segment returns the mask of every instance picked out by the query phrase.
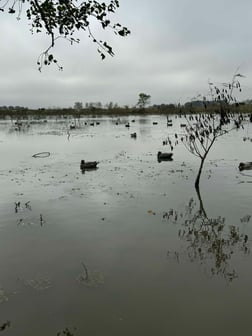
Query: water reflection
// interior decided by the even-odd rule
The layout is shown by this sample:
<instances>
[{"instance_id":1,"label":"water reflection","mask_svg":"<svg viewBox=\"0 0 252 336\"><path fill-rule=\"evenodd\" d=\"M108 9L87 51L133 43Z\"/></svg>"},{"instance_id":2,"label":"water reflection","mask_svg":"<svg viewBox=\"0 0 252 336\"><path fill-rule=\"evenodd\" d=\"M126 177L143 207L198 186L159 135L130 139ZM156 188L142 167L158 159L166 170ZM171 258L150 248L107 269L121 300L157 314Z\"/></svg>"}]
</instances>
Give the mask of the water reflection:
<instances>
[{"instance_id":1,"label":"water reflection","mask_svg":"<svg viewBox=\"0 0 252 336\"><path fill-rule=\"evenodd\" d=\"M171 209L169 213L165 213L163 217L176 222L182 219L181 228L178 232L179 238L185 242L185 248L181 251L172 252L168 251L168 256L174 256L177 262L184 258L189 259L190 262L198 262L203 266L205 270L213 276L220 276L230 282L239 276L232 264L232 260L236 253L249 254L250 251L248 239L248 235L240 231L239 227L235 225L228 225L224 217L220 216L213 218L208 216L199 190L197 190L198 201L195 201L192 197L189 201L183 214ZM250 216L244 216L240 222L249 222Z\"/></svg>"},{"instance_id":2,"label":"water reflection","mask_svg":"<svg viewBox=\"0 0 252 336\"><path fill-rule=\"evenodd\" d=\"M98 167L94 167L90 168L86 168L80 169L82 174L86 174L85 173L90 171L94 171L98 170Z\"/></svg>"},{"instance_id":3,"label":"water reflection","mask_svg":"<svg viewBox=\"0 0 252 336\"><path fill-rule=\"evenodd\" d=\"M173 161L173 158L165 158L159 159L161 158L157 157L157 161L160 163L164 161Z\"/></svg>"}]
</instances>

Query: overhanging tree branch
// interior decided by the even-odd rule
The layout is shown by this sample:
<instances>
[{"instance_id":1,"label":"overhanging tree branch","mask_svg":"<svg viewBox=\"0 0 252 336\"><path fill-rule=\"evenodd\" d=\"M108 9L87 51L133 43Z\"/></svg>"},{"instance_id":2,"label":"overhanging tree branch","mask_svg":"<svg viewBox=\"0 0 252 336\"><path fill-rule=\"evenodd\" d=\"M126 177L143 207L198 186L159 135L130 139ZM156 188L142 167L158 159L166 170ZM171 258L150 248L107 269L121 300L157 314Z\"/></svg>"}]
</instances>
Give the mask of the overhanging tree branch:
<instances>
[{"instance_id":1,"label":"overhanging tree branch","mask_svg":"<svg viewBox=\"0 0 252 336\"><path fill-rule=\"evenodd\" d=\"M72 44L80 40L74 36L78 31L82 31L86 32L93 42L98 45L98 52L103 60L107 55L114 56L113 48L105 41L99 40L92 33L90 18L94 19L101 24L103 29L110 29L117 35L124 37L130 34L130 30L119 23L112 24L110 16L114 14L119 7L119 0L111 0L106 2L102 2L94 0L83 1L75 0L7 0L4 3L0 0L0 9L3 13L9 4L8 14L15 14L18 9L18 18L22 15L22 4L26 4L27 8L25 15L31 23L31 29L32 33L45 33L50 36L51 41L49 47L40 55L38 63L39 71L45 65L49 65L53 63L58 64L52 53L48 53L55 45L57 38L64 38ZM60 70L63 68L58 66Z\"/></svg>"}]
</instances>

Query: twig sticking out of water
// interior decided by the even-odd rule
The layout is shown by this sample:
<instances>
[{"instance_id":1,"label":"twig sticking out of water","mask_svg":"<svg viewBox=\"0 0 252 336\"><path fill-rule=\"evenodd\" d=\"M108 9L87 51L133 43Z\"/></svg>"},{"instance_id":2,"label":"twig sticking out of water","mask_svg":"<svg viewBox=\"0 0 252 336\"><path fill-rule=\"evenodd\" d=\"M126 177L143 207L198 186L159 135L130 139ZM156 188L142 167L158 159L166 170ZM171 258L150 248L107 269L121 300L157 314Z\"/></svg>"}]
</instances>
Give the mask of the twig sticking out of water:
<instances>
[{"instance_id":1,"label":"twig sticking out of water","mask_svg":"<svg viewBox=\"0 0 252 336\"><path fill-rule=\"evenodd\" d=\"M6 321L5 323L0 326L0 331L4 331L7 327L10 327L10 321Z\"/></svg>"},{"instance_id":2,"label":"twig sticking out of water","mask_svg":"<svg viewBox=\"0 0 252 336\"><path fill-rule=\"evenodd\" d=\"M17 225L20 225L23 221L22 217L21 220L20 218Z\"/></svg>"},{"instance_id":3,"label":"twig sticking out of water","mask_svg":"<svg viewBox=\"0 0 252 336\"><path fill-rule=\"evenodd\" d=\"M30 201L29 201L25 203L25 207L30 210L32 210L30 203Z\"/></svg>"},{"instance_id":4,"label":"twig sticking out of water","mask_svg":"<svg viewBox=\"0 0 252 336\"><path fill-rule=\"evenodd\" d=\"M42 214L40 214L40 225L43 226L44 222L44 220Z\"/></svg>"},{"instance_id":5,"label":"twig sticking out of water","mask_svg":"<svg viewBox=\"0 0 252 336\"><path fill-rule=\"evenodd\" d=\"M81 262L81 263L83 267L85 272L85 276L83 278L84 281L87 281L89 278L88 272L87 268L83 262Z\"/></svg>"},{"instance_id":6,"label":"twig sticking out of water","mask_svg":"<svg viewBox=\"0 0 252 336\"><path fill-rule=\"evenodd\" d=\"M20 208L21 204L20 202L15 202L15 213L17 213L19 208Z\"/></svg>"}]
</instances>

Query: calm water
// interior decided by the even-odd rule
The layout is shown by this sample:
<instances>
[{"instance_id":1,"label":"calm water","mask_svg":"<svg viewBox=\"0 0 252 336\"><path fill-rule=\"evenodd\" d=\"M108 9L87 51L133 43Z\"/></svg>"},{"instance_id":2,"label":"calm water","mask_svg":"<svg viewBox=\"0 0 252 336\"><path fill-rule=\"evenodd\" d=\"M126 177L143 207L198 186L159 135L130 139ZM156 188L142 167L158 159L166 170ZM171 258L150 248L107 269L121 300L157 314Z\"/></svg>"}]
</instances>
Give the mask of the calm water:
<instances>
[{"instance_id":1,"label":"calm water","mask_svg":"<svg viewBox=\"0 0 252 336\"><path fill-rule=\"evenodd\" d=\"M30 127L18 132L10 121L0 121L0 128L0 325L10 319L11 325L2 335L38 336L55 335L67 327L76 335L114 336L143 335L243 335L252 333L250 312L252 307L250 239L252 235L251 225L251 191L252 173L241 174L237 168L240 161L252 161L251 152L252 142L243 140L244 136L250 136L252 130L250 126L219 139L209 156L201 181L201 196L208 219L217 219L211 227L199 218L199 202L193 186L199 161L179 145L174 148L174 161L158 163L156 155L159 150L168 151L168 147L161 145L170 133L181 132L179 119L174 119L174 126L167 128L165 117L161 116L135 117L129 130L124 125L134 117L124 118L116 125L117 118L101 118L81 120L81 127L70 131L70 137L66 132L71 121L64 119L53 120L43 123L33 122ZM79 169L80 159L99 161L99 169L82 173ZM32 158L33 153L48 151L52 154L46 158ZM130 137L132 132L137 132L137 140Z\"/></svg>"}]
</instances>

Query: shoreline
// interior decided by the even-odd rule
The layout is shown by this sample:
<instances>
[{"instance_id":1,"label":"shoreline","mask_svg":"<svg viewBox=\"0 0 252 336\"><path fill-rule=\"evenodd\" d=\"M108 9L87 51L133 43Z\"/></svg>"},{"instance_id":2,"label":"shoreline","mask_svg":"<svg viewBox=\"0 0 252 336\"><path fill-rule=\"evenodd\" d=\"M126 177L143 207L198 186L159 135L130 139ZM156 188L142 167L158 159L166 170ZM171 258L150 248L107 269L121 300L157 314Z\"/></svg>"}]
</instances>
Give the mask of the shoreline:
<instances>
[{"instance_id":1,"label":"shoreline","mask_svg":"<svg viewBox=\"0 0 252 336\"><path fill-rule=\"evenodd\" d=\"M215 106L210 106L205 109L201 107L192 107L190 108L182 106L183 107L157 107L151 107L143 109L135 108L114 108L109 110L107 109L97 109L99 108L76 110L71 108L55 109L19 109L21 110L13 109L0 109L0 120L7 117L11 118L21 118L32 117L32 116L40 118L41 117L54 117L58 116L65 117L70 116L75 118L92 117L106 116L113 117L132 116L165 115L169 116L176 115L181 116L191 114L206 114L219 113ZM252 113L252 105L241 105L238 107L233 106L231 113Z\"/></svg>"}]
</instances>

